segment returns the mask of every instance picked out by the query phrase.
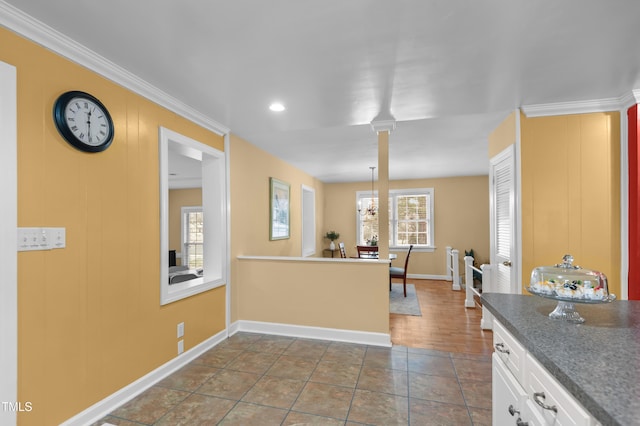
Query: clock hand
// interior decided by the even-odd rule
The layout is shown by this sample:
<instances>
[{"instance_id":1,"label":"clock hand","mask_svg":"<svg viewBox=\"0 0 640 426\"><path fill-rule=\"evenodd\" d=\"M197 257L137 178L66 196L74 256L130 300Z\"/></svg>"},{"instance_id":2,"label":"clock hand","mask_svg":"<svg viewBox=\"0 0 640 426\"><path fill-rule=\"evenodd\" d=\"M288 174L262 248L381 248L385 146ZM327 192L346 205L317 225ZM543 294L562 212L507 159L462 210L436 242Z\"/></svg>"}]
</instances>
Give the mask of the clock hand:
<instances>
[{"instance_id":1,"label":"clock hand","mask_svg":"<svg viewBox=\"0 0 640 426\"><path fill-rule=\"evenodd\" d=\"M90 142L92 141L91 136L91 111L89 110L87 114L87 131L88 141Z\"/></svg>"}]
</instances>

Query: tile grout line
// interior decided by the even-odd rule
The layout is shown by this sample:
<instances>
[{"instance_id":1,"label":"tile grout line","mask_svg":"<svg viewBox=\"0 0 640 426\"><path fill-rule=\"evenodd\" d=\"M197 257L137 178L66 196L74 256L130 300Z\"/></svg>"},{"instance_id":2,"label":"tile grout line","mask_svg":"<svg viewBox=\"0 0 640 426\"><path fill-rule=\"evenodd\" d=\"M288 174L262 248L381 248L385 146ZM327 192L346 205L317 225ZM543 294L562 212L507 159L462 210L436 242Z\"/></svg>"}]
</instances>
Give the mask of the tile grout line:
<instances>
[{"instance_id":1,"label":"tile grout line","mask_svg":"<svg viewBox=\"0 0 640 426\"><path fill-rule=\"evenodd\" d=\"M243 354L246 353L253 344L247 346L246 348L242 348L242 351L226 363L220 370L223 371L236 371L241 372L237 370L232 370L228 369L229 365ZM224 420L228 415L231 412L237 407L242 398L248 391L248 389L244 394L240 396L240 398L235 400L235 402L225 414L217 423L218 424ZM200 389L204 384L196 389ZM260 380L261 376L256 382L256 383ZM235 399L228 399L232 401ZM252 386L255 386L255 382ZM206 380L209 381L210 379ZM207 394L202 394L205 395Z\"/></svg>"},{"instance_id":2,"label":"tile grout line","mask_svg":"<svg viewBox=\"0 0 640 426\"><path fill-rule=\"evenodd\" d=\"M269 365L252 386L248 389L238 398L233 406L217 423L218 424L222 422L238 405L241 402L254 405L263 406L260 404L252 403L241 401L248 393L252 389L253 389L258 382L267 375L267 373L275 364L282 356L286 350L290 347L293 342L297 340L297 338L293 338L292 342L280 353L275 361ZM250 347L256 343L251 344L242 353L249 351L259 353L268 353L270 352L258 351L251 351ZM283 423L290 411L289 408L283 419ZM259 340L263 338L262 335ZM272 408L277 408L275 407L269 407Z\"/></svg>"},{"instance_id":3,"label":"tile grout line","mask_svg":"<svg viewBox=\"0 0 640 426\"><path fill-rule=\"evenodd\" d=\"M450 353L450 358L453 365L454 374L455 374L456 381L458 384L464 403L470 423L473 426L473 423L474 424L472 415L468 405L466 396L462 388L456 365L455 360L452 353Z\"/></svg>"},{"instance_id":4,"label":"tile grout line","mask_svg":"<svg viewBox=\"0 0 640 426\"><path fill-rule=\"evenodd\" d=\"M348 422L349 415L350 415L354 400L356 395L356 391L358 388L358 383L359 383L367 352L369 350L369 346L367 346L361 362L360 365L360 370L359 370L357 379L356 379L350 403L344 420L345 424Z\"/></svg>"},{"instance_id":5,"label":"tile grout line","mask_svg":"<svg viewBox=\"0 0 640 426\"><path fill-rule=\"evenodd\" d=\"M154 423L155 424L174 410L188 398L195 394L208 397L212 397L229 400L230 401L236 401L233 405L218 422L219 423L224 420L233 409L241 402L243 397L265 376L267 371L275 364L282 354L278 354L278 358L270 364L265 371L260 376L252 386L248 389L237 399L214 396L203 393L199 393L198 390L207 382L222 371L242 372L244 371L228 369L228 367L232 362L243 354L248 352L261 353L268 353L270 352L256 351L250 349L255 342L245 348L242 348L241 352L227 362L225 364L222 368L218 368L219 371L215 373L194 390L190 392L190 395L186 397L169 410ZM252 404L256 406L261 404Z\"/></svg>"},{"instance_id":6,"label":"tile grout line","mask_svg":"<svg viewBox=\"0 0 640 426\"><path fill-rule=\"evenodd\" d=\"M329 345L327 345L319 359L316 360L316 364L314 368L305 381L303 386L294 400L291 404L281 424L281 425L285 422L288 417L292 412L292 409L306 388L310 380L318 366L322 358L327 350ZM295 338L294 342L299 340L299 338ZM301 357L299 358L305 359L305 357ZM294 413L297 411L293 411Z\"/></svg>"},{"instance_id":7,"label":"tile grout line","mask_svg":"<svg viewBox=\"0 0 640 426\"><path fill-rule=\"evenodd\" d=\"M192 391L191 391L189 395L166 412L166 413L152 424L155 425L184 402L185 400L194 395L199 395L209 397L213 397L212 395L208 395L203 393L198 393L198 390L207 382L220 373L221 371L226 370L227 366L242 354L246 352L248 348L243 348L242 351L230 360L226 362L222 368L210 367L205 364L201 364L211 368L215 368L218 370L206 380ZM227 411L220 421L226 417L236 406L239 401L240 400L236 400L234 405ZM227 399L233 402L233 399L221 398L222 399ZM193 361L192 362L186 365L192 365Z\"/></svg>"}]
</instances>

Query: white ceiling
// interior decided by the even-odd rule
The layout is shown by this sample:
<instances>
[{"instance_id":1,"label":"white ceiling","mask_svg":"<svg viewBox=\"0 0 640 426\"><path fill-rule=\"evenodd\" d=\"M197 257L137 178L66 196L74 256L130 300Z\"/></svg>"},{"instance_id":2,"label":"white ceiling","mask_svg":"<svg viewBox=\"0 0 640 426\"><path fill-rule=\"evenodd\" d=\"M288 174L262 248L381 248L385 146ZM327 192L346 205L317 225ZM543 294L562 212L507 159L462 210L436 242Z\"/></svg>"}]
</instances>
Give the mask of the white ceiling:
<instances>
[{"instance_id":1,"label":"white ceiling","mask_svg":"<svg viewBox=\"0 0 640 426\"><path fill-rule=\"evenodd\" d=\"M521 106L621 97L640 87L640 0L565 0L561 1L521 0L268 0L111 0L107 1L47 0L11 0L7 2L223 125L241 137L325 182L366 181L370 176L369 166L377 165L376 136L369 123L379 117L395 117L398 126L390 138L390 179L488 174L488 134L514 109ZM268 111L268 105L277 99L288 107L282 114Z\"/></svg>"},{"instance_id":2,"label":"white ceiling","mask_svg":"<svg viewBox=\"0 0 640 426\"><path fill-rule=\"evenodd\" d=\"M202 188L202 165L201 156L197 159L181 150L174 148L175 144L168 143L168 181L169 189Z\"/></svg>"}]
</instances>

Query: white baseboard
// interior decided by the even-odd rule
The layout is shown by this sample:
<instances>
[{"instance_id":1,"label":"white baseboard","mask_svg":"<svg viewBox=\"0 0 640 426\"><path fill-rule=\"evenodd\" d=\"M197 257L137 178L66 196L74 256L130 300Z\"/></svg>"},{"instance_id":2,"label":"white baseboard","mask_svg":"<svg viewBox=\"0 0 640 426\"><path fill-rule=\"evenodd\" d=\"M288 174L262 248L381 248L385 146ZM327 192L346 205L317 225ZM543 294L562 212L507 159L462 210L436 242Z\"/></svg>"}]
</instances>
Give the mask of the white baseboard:
<instances>
[{"instance_id":1,"label":"white baseboard","mask_svg":"<svg viewBox=\"0 0 640 426\"><path fill-rule=\"evenodd\" d=\"M295 325L242 320L232 323L229 329L231 335L240 332L250 332L312 339L316 339L337 341L388 347L392 346L391 341L390 334L350 330Z\"/></svg>"},{"instance_id":2,"label":"white baseboard","mask_svg":"<svg viewBox=\"0 0 640 426\"><path fill-rule=\"evenodd\" d=\"M451 276L443 275L420 274L407 274L407 278L409 279L411 278L418 279L437 280L441 280L452 281L452 280Z\"/></svg>"},{"instance_id":3,"label":"white baseboard","mask_svg":"<svg viewBox=\"0 0 640 426\"><path fill-rule=\"evenodd\" d=\"M96 422L125 403L149 388L154 384L178 370L227 338L227 330L223 330L194 347L126 386L93 405L71 418L62 423L61 426L84 426Z\"/></svg>"}]
</instances>

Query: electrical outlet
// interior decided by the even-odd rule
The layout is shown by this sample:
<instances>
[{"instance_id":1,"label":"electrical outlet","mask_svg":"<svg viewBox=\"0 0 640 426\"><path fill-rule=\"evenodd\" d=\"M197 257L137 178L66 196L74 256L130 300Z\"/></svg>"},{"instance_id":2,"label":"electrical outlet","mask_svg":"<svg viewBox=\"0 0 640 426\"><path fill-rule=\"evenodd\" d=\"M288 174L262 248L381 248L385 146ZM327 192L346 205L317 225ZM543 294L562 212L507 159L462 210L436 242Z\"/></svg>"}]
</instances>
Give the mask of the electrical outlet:
<instances>
[{"instance_id":1,"label":"electrical outlet","mask_svg":"<svg viewBox=\"0 0 640 426\"><path fill-rule=\"evenodd\" d=\"M180 338L184 336L184 322L182 322L177 325L177 338Z\"/></svg>"},{"instance_id":2,"label":"electrical outlet","mask_svg":"<svg viewBox=\"0 0 640 426\"><path fill-rule=\"evenodd\" d=\"M63 227L59 227L57 228L44 228L47 236L50 248L55 249L66 248L66 229Z\"/></svg>"},{"instance_id":3,"label":"electrical outlet","mask_svg":"<svg viewBox=\"0 0 640 426\"><path fill-rule=\"evenodd\" d=\"M179 341L178 342L178 355L182 354L184 351L184 342L185 341L181 340Z\"/></svg>"}]
</instances>

